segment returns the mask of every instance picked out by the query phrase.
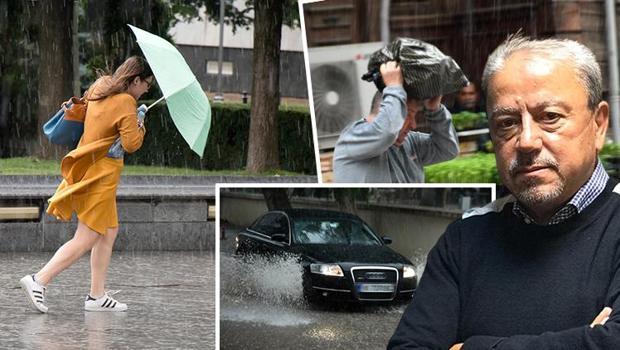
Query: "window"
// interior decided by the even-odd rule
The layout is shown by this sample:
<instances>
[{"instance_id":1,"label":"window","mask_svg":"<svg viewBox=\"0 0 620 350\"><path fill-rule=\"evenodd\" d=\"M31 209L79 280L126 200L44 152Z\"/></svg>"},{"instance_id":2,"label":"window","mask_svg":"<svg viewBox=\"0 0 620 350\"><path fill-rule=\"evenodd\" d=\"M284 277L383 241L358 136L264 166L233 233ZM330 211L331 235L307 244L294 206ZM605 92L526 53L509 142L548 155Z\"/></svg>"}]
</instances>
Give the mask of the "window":
<instances>
[{"instance_id":1,"label":"window","mask_svg":"<svg viewBox=\"0 0 620 350\"><path fill-rule=\"evenodd\" d=\"M380 239L374 234L370 228L365 225L360 221L347 219L342 219L304 218L295 221L294 230L294 237L296 242L303 244L327 244L350 245L382 245Z\"/></svg>"},{"instance_id":2,"label":"window","mask_svg":"<svg viewBox=\"0 0 620 350\"><path fill-rule=\"evenodd\" d=\"M263 216L252 228L256 231L269 236L271 238L275 234L286 234L286 239L288 242L289 227L288 220L286 216L282 214L278 213L270 213Z\"/></svg>"},{"instance_id":3,"label":"window","mask_svg":"<svg viewBox=\"0 0 620 350\"><path fill-rule=\"evenodd\" d=\"M208 74L217 75L218 73L218 62L219 61L216 60L212 61L207 61L206 72ZM222 61L222 75L233 75L233 69L234 67L233 62L226 61Z\"/></svg>"}]
</instances>

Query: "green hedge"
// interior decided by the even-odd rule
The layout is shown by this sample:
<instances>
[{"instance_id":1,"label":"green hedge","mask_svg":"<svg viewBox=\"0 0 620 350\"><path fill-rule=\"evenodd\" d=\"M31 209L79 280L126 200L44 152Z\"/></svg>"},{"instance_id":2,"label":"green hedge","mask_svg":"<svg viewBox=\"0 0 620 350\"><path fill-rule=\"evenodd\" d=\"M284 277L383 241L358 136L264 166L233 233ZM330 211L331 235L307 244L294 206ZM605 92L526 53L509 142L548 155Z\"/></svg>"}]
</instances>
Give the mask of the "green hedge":
<instances>
[{"instance_id":1,"label":"green hedge","mask_svg":"<svg viewBox=\"0 0 620 350\"><path fill-rule=\"evenodd\" d=\"M425 179L427 183L499 183L499 178L496 167L494 154L490 153L479 153L474 155L459 158L446 162L440 163L425 167Z\"/></svg>"},{"instance_id":2,"label":"green hedge","mask_svg":"<svg viewBox=\"0 0 620 350\"><path fill-rule=\"evenodd\" d=\"M458 158L451 161L440 163L425 167L425 174L426 182L431 183L493 183L500 184L500 181L496 166L495 157L493 153L478 153L474 155ZM601 151L599 156L603 164L609 175L620 179L620 144L606 144Z\"/></svg>"},{"instance_id":3,"label":"green hedge","mask_svg":"<svg viewBox=\"0 0 620 350\"><path fill-rule=\"evenodd\" d=\"M610 143L605 144L599 155L600 158L609 175L614 177L620 179L620 144Z\"/></svg>"},{"instance_id":4,"label":"green hedge","mask_svg":"<svg viewBox=\"0 0 620 350\"><path fill-rule=\"evenodd\" d=\"M212 103L212 115L211 128L202 161L189 147L175 127L163 101L148 112L146 124L147 132L143 146L138 152L126 158L126 163L134 165L150 165L183 167L212 170L225 169L244 169L246 164L249 133L250 108L248 104L236 103ZM300 106L281 106L278 116L280 147L280 160L282 169L295 172L309 174L315 174L316 170L312 134L311 120L308 107Z\"/></svg>"},{"instance_id":5,"label":"green hedge","mask_svg":"<svg viewBox=\"0 0 620 350\"><path fill-rule=\"evenodd\" d=\"M452 121L454 126L457 131L461 131L488 127L488 121L485 112L480 112L476 113L472 112L464 111L463 112L452 114Z\"/></svg>"}]
</instances>

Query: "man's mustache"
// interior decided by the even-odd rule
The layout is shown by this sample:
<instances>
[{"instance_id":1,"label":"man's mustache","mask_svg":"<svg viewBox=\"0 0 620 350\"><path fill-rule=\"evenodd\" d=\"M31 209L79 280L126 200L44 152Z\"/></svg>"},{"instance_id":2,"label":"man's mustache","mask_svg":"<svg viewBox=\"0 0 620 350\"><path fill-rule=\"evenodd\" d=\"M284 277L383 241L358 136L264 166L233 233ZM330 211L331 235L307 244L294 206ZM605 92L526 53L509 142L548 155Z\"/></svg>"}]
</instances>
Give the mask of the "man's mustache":
<instances>
[{"instance_id":1,"label":"man's mustache","mask_svg":"<svg viewBox=\"0 0 620 350\"><path fill-rule=\"evenodd\" d=\"M544 167L551 168L557 170L559 169L559 163L554 159L550 157L544 156L518 155L517 154L517 158L512 160L509 166L509 175L514 176L519 172L527 168L538 167Z\"/></svg>"}]
</instances>

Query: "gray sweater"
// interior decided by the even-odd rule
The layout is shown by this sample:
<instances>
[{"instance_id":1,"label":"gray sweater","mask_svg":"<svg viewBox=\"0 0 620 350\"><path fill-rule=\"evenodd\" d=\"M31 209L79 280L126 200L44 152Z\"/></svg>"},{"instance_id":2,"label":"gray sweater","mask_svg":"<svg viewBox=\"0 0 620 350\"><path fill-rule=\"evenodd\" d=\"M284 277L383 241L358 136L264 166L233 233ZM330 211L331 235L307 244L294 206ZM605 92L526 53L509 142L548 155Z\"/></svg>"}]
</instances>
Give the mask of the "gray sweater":
<instances>
[{"instance_id":1,"label":"gray sweater","mask_svg":"<svg viewBox=\"0 0 620 350\"><path fill-rule=\"evenodd\" d=\"M407 112L405 90L400 87L386 87L383 92L383 99L377 117L370 123L362 119L351 124L343 130L335 146L333 164L335 182L348 183L409 183L424 182L424 173L423 166L449 160L455 158L459 152L457 135L451 121L451 115L443 104L436 112L425 112L425 117L430 125L431 133L410 132L400 147L393 145L396 140L405 120Z\"/></svg>"}]
</instances>

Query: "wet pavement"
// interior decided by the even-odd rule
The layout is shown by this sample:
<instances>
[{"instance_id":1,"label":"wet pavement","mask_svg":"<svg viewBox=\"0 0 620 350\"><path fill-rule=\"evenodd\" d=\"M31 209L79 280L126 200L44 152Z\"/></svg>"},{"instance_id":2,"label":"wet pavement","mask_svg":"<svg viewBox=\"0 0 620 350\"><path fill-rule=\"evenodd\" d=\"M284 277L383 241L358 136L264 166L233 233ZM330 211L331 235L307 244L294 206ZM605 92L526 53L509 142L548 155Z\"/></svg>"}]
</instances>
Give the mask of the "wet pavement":
<instances>
[{"instance_id":1,"label":"wet pavement","mask_svg":"<svg viewBox=\"0 0 620 350\"><path fill-rule=\"evenodd\" d=\"M361 309L348 308L336 309L312 309L308 306L298 305L271 305L268 300L256 300L232 301L224 299L221 301L220 332L220 349L381 349L385 349L388 341L402 316L405 306L391 307L368 307Z\"/></svg>"},{"instance_id":2,"label":"wet pavement","mask_svg":"<svg viewBox=\"0 0 620 350\"><path fill-rule=\"evenodd\" d=\"M220 241L220 349L385 349L388 341L396 327L407 305L403 304L378 306L341 305L311 306L304 301L302 295L301 271L295 259L266 260L258 258L246 263L232 255L234 240L234 229L227 230L226 239Z\"/></svg>"},{"instance_id":3,"label":"wet pavement","mask_svg":"<svg viewBox=\"0 0 620 350\"><path fill-rule=\"evenodd\" d=\"M60 275L48 288L47 295L48 314L41 314L31 310L18 284L20 278L43 266L52 255L45 253L0 253L0 338L0 348L14 349L215 349L215 328L214 255L202 252L115 252L112 259L106 289L121 290L114 298L128 304L129 311L119 313L107 313L85 312L82 304L89 290L89 261L87 256Z\"/></svg>"}]
</instances>

